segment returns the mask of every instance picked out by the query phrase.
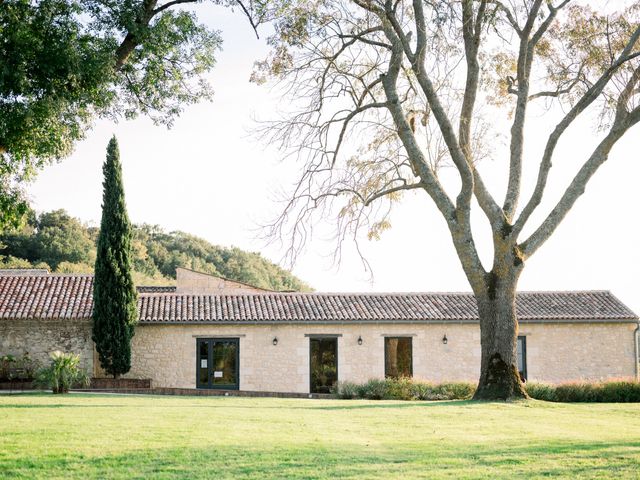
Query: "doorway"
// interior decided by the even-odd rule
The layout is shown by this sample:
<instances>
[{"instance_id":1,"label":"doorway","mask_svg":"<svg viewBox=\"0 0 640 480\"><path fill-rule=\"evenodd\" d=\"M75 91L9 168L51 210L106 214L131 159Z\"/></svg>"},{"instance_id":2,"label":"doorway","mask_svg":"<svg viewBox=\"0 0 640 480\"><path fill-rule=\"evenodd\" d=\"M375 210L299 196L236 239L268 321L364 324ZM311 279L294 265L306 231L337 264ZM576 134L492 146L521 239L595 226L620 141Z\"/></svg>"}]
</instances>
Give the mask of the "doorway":
<instances>
[{"instance_id":1,"label":"doorway","mask_svg":"<svg viewBox=\"0 0 640 480\"><path fill-rule=\"evenodd\" d=\"M310 340L310 393L330 393L332 388L338 379L338 337L312 337Z\"/></svg>"},{"instance_id":2,"label":"doorway","mask_svg":"<svg viewBox=\"0 0 640 480\"><path fill-rule=\"evenodd\" d=\"M197 388L218 389L239 390L239 338L203 338L197 340L197 383L196 381Z\"/></svg>"}]
</instances>

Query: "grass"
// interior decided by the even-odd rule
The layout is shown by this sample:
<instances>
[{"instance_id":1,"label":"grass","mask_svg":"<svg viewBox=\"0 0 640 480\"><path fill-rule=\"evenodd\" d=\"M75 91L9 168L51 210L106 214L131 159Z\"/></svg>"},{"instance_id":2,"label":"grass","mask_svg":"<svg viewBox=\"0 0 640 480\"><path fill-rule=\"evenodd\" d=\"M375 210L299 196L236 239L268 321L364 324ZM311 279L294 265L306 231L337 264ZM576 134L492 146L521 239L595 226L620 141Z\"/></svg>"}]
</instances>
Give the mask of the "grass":
<instances>
[{"instance_id":1,"label":"grass","mask_svg":"<svg viewBox=\"0 0 640 480\"><path fill-rule=\"evenodd\" d=\"M532 401L508 403L313 400L223 397L187 397L25 394L0 396L0 478L163 478L262 478L312 479L327 478L405 478L409 479L466 478L640 478L640 404L561 404Z\"/></svg>"}]
</instances>

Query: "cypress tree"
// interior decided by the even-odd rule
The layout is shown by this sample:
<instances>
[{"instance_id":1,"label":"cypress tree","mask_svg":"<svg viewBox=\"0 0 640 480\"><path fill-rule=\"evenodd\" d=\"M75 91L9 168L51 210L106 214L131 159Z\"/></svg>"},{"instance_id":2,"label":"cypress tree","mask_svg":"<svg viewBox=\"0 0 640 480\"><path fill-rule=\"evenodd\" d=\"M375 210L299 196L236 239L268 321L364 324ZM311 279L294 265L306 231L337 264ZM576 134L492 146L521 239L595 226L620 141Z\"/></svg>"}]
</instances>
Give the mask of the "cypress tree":
<instances>
[{"instance_id":1,"label":"cypress tree","mask_svg":"<svg viewBox=\"0 0 640 480\"><path fill-rule=\"evenodd\" d=\"M122 172L117 141L114 135L108 144L106 160L103 166L103 197L101 225L97 245L93 297L94 301L92 338L95 343L100 362L104 370L115 378L129 371L131 366L131 341L137 319L137 295L131 272L132 242L132 230L126 209L122 179Z\"/></svg>"}]
</instances>

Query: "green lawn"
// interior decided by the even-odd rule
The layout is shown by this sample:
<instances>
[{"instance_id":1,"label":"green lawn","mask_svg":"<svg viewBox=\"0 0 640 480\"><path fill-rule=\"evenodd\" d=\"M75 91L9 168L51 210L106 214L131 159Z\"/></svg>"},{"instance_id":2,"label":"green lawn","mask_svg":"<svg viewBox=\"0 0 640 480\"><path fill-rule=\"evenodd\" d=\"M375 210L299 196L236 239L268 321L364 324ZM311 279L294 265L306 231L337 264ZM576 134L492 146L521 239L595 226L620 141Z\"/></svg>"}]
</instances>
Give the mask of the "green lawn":
<instances>
[{"instance_id":1,"label":"green lawn","mask_svg":"<svg viewBox=\"0 0 640 480\"><path fill-rule=\"evenodd\" d=\"M0 477L5 478L305 478L453 478L531 478L563 476L567 478L640 478L640 404L554 404L535 401L511 403L356 401L215 397L187 397L25 394L0 396Z\"/></svg>"}]
</instances>

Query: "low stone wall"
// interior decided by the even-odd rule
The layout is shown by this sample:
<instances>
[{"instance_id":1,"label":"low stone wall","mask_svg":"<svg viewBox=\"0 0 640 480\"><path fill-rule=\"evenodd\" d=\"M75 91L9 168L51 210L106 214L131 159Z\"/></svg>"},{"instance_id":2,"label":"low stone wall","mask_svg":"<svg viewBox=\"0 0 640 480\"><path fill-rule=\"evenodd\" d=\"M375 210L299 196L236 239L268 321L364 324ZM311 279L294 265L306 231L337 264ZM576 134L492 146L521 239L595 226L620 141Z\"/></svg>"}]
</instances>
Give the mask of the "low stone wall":
<instances>
[{"instance_id":1,"label":"low stone wall","mask_svg":"<svg viewBox=\"0 0 640 480\"><path fill-rule=\"evenodd\" d=\"M9 382L0 382L0 391L17 391L32 390L34 389L32 381L11 381Z\"/></svg>"},{"instance_id":2,"label":"low stone wall","mask_svg":"<svg viewBox=\"0 0 640 480\"><path fill-rule=\"evenodd\" d=\"M327 399L331 399L336 398L331 394L315 394L288 392L269 392L253 391L231 390L198 389L180 388L155 388L107 389L92 389L72 389L73 392L110 393L129 394L163 395L182 396L223 396L246 397L292 398Z\"/></svg>"},{"instance_id":3,"label":"low stone wall","mask_svg":"<svg viewBox=\"0 0 640 480\"><path fill-rule=\"evenodd\" d=\"M150 389L152 385L151 379L118 378L117 379L111 378L91 378L91 389L112 390L135 389Z\"/></svg>"}]
</instances>

